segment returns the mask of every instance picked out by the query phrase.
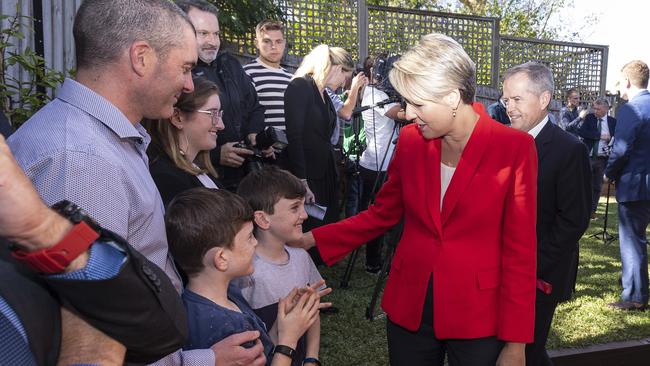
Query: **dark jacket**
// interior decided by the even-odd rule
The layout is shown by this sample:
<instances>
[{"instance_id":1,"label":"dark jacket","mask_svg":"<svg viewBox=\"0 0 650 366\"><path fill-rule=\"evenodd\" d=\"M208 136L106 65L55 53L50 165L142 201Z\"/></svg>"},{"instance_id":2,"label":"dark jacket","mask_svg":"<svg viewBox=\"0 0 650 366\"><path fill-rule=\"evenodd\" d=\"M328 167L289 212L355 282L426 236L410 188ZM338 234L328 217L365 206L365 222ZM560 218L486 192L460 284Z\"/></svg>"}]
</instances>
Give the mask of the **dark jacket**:
<instances>
[{"instance_id":1,"label":"dark jacket","mask_svg":"<svg viewBox=\"0 0 650 366\"><path fill-rule=\"evenodd\" d=\"M2 135L5 139L9 137L12 133L13 131L12 127L9 123L9 122L8 118L4 115L4 113L0 111L0 135Z\"/></svg>"},{"instance_id":2,"label":"dark jacket","mask_svg":"<svg viewBox=\"0 0 650 366\"><path fill-rule=\"evenodd\" d=\"M535 139L539 162L538 168L537 259L537 277L552 285L551 299L555 301L565 301L571 297L575 283L578 265L578 242L588 226L591 209L591 178L590 163L585 146L578 139L551 123L547 123ZM538 296L545 296L538 291Z\"/></svg>"},{"instance_id":3,"label":"dark jacket","mask_svg":"<svg viewBox=\"0 0 650 366\"><path fill-rule=\"evenodd\" d=\"M579 118L573 121L568 124L566 130L571 133L579 137L582 142L586 145L590 156L592 155L592 150L595 145L600 139L601 131L598 130L598 121L596 117L592 112L586 116L584 120ZM611 138L615 133L617 120L614 117L606 116L609 130Z\"/></svg>"},{"instance_id":4,"label":"dark jacket","mask_svg":"<svg viewBox=\"0 0 650 366\"><path fill-rule=\"evenodd\" d=\"M505 107L501 104L502 103L498 101L488 106L487 111L491 118L505 125L510 125L511 123Z\"/></svg>"},{"instance_id":5,"label":"dark jacket","mask_svg":"<svg viewBox=\"0 0 650 366\"><path fill-rule=\"evenodd\" d=\"M560 121L559 126L565 130L569 130L568 125L572 123L577 123L579 120L579 112L577 108L570 109L566 106L561 109L560 116ZM575 132L568 131L571 133L575 135Z\"/></svg>"},{"instance_id":6,"label":"dark jacket","mask_svg":"<svg viewBox=\"0 0 650 366\"><path fill-rule=\"evenodd\" d=\"M203 187L203 185L197 177L177 167L166 153L152 144L148 150L150 172L159 191L166 208L173 198L180 193L189 189L197 187ZM208 175L218 186L216 178Z\"/></svg>"},{"instance_id":7,"label":"dark jacket","mask_svg":"<svg viewBox=\"0 0 650 366\"><path fill-rule=\"evenodd\" d=\"M285 113L286 133L289 144L287 148L288 152L290 171L300 179L322 179L330 169L335 169L332 144L330 140L336 121L336 113L330 99L327 95L322 98L313 79L307 76L293 79L286 89L284 98L285 106Z\"/></svg>"},{"instance_id":8,"label":"dark jacket","mask_svg":"<svg viewBox=\"0 0 650 366\"><path fill-rule=\"evenodd\" d=\"M256 90L250 77L246 74L238 60L228 53L222 53L209 65L200 60L193 70L193 75L202 76L216 83L218 87L225 129L220 132L217 142L217 147L211 151L212 162L218 170L225 186L236 185L245 173L243 167L239 168L224 167L220 165L220 153L222 145L229 142L241 142L248 134L261 132L264 127L264 119L265 109L259 102Z\"/></svg>"}]
</instances>

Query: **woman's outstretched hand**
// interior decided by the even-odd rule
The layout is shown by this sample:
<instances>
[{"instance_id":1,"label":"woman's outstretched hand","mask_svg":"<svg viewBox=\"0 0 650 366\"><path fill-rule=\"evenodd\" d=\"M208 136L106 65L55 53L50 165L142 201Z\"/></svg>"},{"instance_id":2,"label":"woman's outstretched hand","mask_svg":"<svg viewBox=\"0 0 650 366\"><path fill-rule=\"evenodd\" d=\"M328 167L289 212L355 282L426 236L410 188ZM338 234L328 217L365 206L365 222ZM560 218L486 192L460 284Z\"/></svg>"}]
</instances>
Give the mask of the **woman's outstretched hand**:
<instances>
[{"instance_id":1,"label":"woman's outstretched hand","mask_svg":"<svg viewBox=\"0 0 650 366\"><path fill-rule=\"evenodd\" d=\"M315 240L311 231L304 233L301 239L287 243L287 245L292 246L290 247L301 248L307 250L315 246Z\"/></svg>"}]
</instances>

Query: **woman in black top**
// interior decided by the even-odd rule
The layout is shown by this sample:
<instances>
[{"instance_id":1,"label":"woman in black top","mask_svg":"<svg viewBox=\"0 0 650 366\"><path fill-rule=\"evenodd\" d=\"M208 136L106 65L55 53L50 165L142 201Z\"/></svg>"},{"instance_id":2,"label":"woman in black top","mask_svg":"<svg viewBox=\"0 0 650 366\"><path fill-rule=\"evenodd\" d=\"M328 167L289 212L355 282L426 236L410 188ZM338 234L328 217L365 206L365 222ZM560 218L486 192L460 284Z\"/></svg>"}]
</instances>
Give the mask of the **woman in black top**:
<instances>
[{"instance_id":1,"label":"woman in black top","mask_svg":"<svg viewBox=\"0 0 650 366\"><path fill-rule=\"evenodd\" d=\"M206 78L196 77L194 81L194 91L190 93L185 93L180 96L175 106L173 116L169 119L157 120L145 120L143 124L152 137L152 142L148 150L150 171L160 193L165 207L179 193L194 187L218 188L217 181L217 174L210 160L210 151L216 147L217 132L224 128L220 101L217 86Z\"/></svg>"},{"instance_id":2,"label":"woman in black top","mask_svg":"<svg viewBox=\"0 0 650 366\"><path fill-rule=\"evenodd\" d=\"M337 173L333 147L330 140L337 120L336 112L329 97L325 91L326 87L335 90L342 86L346 79L351 76L354 64L349 53L342 48L319 45L305 57L287 88L284 96L285 108L286 133L289 144L287 148L290 171L304 182L308 190L306 203L315 202L327 208L323 223L336 222L339 214ZM322 223L310 217L303 226L308 230Z\"/></svg>"}]
</instances>

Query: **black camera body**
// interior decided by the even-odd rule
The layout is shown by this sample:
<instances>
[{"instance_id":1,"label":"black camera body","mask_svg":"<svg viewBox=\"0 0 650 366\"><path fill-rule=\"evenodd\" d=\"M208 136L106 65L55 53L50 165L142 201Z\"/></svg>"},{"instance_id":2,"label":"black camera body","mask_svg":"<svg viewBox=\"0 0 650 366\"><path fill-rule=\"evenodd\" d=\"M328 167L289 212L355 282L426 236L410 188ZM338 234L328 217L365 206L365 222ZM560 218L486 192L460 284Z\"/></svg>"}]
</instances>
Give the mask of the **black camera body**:
<instances>
[{"instance_id":1,"label":"black camera body","mask_svg":"<svg viewBox=\"0 0 650 366\"><path fill-rule=\"evenodd\" d=\"M379 56L377 57L373 65L373 77L376 83L376 87L384 92L392 99L399 100L403 100L403 98L395 89L391 83L388 76L393 67L394 63L402 56L400 55L394 55L389 57Z\"/></svg>"},{"instance_id":2,"label":"black camera body","mask_svg":"<svg viewBox=\"0 0 650 366\"><path fill-rule=\"evenodd\" d=\"M261 132L256 135L256 145L252 147L250 141L242 142L235 144L234 147L246 149L252 151L254 154L245 156L244 168L247 173L253 171L260 170L265 162L272 162L269 159L264 157L262 151L271 147L278 152L282 151L289 145L284 131L274 127L268 126Z\"/></svg>"},{"instance_id":3,"label":"black camera body","mask_svg":"<svg viewBox=\"0 0 650 366\"><path fill-rule=\"evenodd\" d=\"M359 67L358 67L353 71L352 76L354 77L359 74L362 74L369 78L370 76L371 75L367 75L363 67L363 66Z\"/></svg>"},{"instance_id":4,"label":"black camera body","mask_svg":"<svg viewBox=\"0 0 650 366\"><path fill-rule=\"evenodd\" d=\"M286 135L284 131L274 127L268 126L261 132L256 135L256 147L261 150L265 150L272 146L276 151L281 151L285 149L288 145L288 141Z\"/></svg>"}]
</instances>

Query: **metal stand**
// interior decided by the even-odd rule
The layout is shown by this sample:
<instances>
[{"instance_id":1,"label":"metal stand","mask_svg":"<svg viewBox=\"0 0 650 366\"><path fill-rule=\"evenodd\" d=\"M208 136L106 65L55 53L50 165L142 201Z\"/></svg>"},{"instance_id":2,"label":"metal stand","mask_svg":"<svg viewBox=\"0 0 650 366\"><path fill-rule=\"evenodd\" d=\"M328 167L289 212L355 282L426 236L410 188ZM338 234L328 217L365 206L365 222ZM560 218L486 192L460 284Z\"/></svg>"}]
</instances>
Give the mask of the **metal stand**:
<instances>
[{"instance_id":1,"label":"metal stand","mask_svg":"<svg viewBox=\"0 0 650 366\"><path fill-rule=\"evenodd\" d=\"M605 211L603 226L602 230L594 234L590 235L590 237L603 239L603 244L608 244L613 241L618 239L618 237L613 235L609 234L607 230L609 206L610 194L612 184L613 183L609 182L607 187L607 191Z\"/></svg>"},{"instance_id":2,"label":"metal stand","mask_svg":"<svg viewBox=\"0 0 650 366\"><path fill-rule=\"evenodd\" d=\"M360 155L359 146L361 146L359 139L359 135L361 130L361 126L363 122L361 115L363 111L395 102L396 101L390 98L368 106L360 107L361 101L361 97L357 101L357 107L353 111L353 122L354 142L356 149L355 171L354 173L355 177L359 177L359 165ZM348 288L351 275L355 264L358 257L359 249L355 249L351 254L347 264L346 269L340 283L340 288ZM371 193L372 200L374 200L374 195L379 189L387 175L379 173L373 185L373 188ZM399 128L399 124L395 123L390 139L392 141L394 135ZM389 149L385 150L380 166L383 166L388 153ZM357 198L357 202L361 202L362 189L359 189L359 195ZM374 119L374 114L373 117L373 126L375 126Z\"/></svg>"},{"instance_id":3,"label":"metal stand","mask_svg":"<svg viewBox=\"0 0 650 366\"><path fill-rule=\"evenodd\" d=\"M371 299L366 309L366 318L370 321L374 320L375 318L374 312L379 295L379 293L383 287L385 281L388 276L394 253L401 236L403 228L403 219L399 224L392 228L390 232L386 235L384 237L386 252L383 264L375 285Z\"/></svg>"},{"instance_id":4,"label":"metal stand","mask_svg":"<svg viewBox=\"0 0 650 366\"><path fill-rule=\"evenodd\" d=\"M359 164L361 143L359 136L361 129L361 124L363 123L360 112L353 115L354 117L352 124L354 139L353 141L356 158L354 165L353 179L361 179L360 176ZM354 265L358 256L359 249L355 249L350 256L344 273L340 283L340 288L344 289L349 287L349 283ZM357 193L357 207L354 212L358 213L358 207L362 194L362 188L358 186ZM356 101L358 106L361 102L361 97ZM362 185L359 181L358 183Z\"/></svg>"},{"instance_id":5,"label":"metal stand","mask_svg":"<svg viewBox=\"0 0 650 366\"><path fill-rule=\"evenodd\" d=\"M340 283L340 288L344 289L349 287L349 283L351 276L352 271L357 259L359 253L359 249L355 249L351 254L348 260L347 266L343 276Z\"/></svg>"},{"instance_id":6,"label":"metal stand","mask_svg":"<svg viewBox=\"0 0 650 366\"><path fill-rule=\"evenodd\" d=\"M346 269L340 283L340 288L347 288L349 285L349 281L355 264L358 257L359 249L358 247L351 254L347 264ZM374 201L374 196L381 187L387 178L387 174L383 174L379 171L373 185L373 188L370 194L371 198L370 204ZM399 123L395 123L390 139L391 142L397 131L400 127ZM383 166L389 150L388 147L383 156L380 167ZM355 162L356 170L356 174L359 174L359 157L357 154L357 161ZM358 134L355 129L355 138L358 138ZM384 101L376 104L378 105L382 103L386 104ZM358 197L360 202L361 197ZM383 266L381 273L383 273Z\"/></svg>"}]
</instances>

